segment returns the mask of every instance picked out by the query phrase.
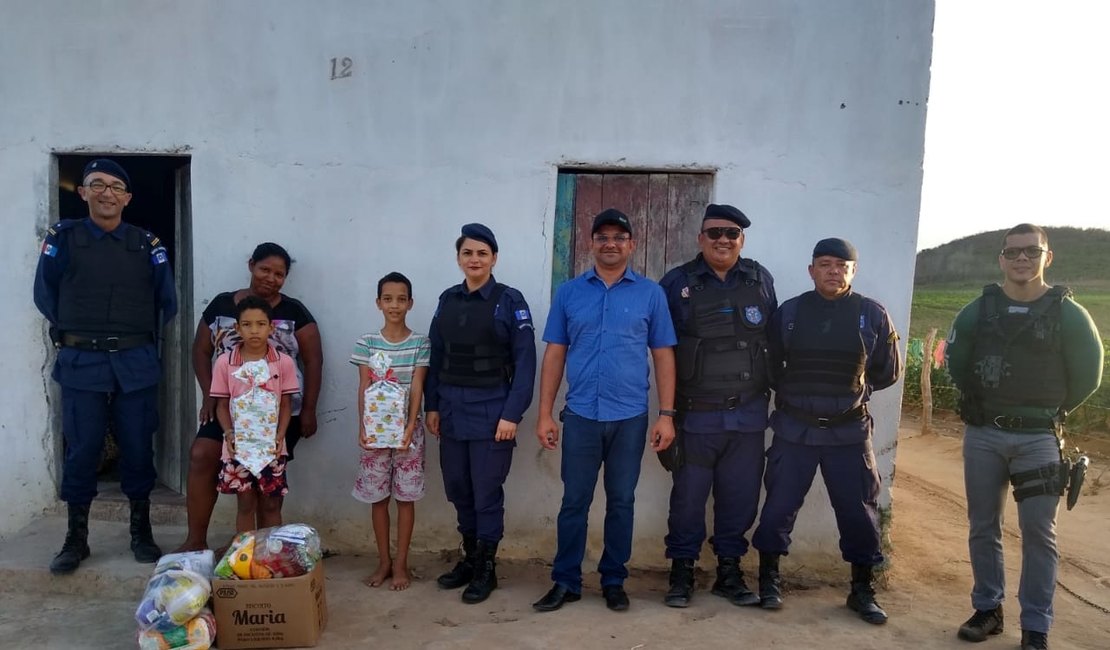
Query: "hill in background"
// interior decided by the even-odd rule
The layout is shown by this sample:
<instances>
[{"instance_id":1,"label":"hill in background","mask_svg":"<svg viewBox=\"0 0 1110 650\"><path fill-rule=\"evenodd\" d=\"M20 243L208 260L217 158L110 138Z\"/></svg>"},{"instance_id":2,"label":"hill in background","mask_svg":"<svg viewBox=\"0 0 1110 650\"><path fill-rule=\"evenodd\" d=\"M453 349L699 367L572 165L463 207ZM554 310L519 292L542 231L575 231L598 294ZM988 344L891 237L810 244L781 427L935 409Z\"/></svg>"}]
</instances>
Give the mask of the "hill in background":
<instances>
[{"instance_id":1,"label":"hill in background","mask_svg":"<svg viewBox=\"0 0 1110 650\"><path fill-rule=\"evenodd\" d=\"M997 260L1005 230L998 230L965 237L918 253L916 261L915 288L929 287L974 288L1002 279ZM1046 274L1049 284L1063 284L1075 289L1110 289L1110 273L1106 272L1110 254L1110 231L1091 228L1058 227L1047 229L1051 248L1054 252L1054 262Z\"/></svg>"}]
</instances>

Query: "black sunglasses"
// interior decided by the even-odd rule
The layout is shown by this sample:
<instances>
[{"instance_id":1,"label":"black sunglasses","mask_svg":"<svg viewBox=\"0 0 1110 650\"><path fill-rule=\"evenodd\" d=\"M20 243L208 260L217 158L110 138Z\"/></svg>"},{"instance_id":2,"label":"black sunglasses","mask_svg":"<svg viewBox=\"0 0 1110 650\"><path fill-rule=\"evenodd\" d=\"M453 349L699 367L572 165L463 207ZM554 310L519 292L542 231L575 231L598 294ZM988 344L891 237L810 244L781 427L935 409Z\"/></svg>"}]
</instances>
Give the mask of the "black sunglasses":
<instances>
[{"instance_id":1,"label":"black sunglasses","mask_svg":"<svg viewBox=\"0 0 1110 650\"><path fill-rule=\"evenodd\" d=\"M1028 246L1026 247L1013 247L1005 248L1001 251L1001 255L1008 260L1017 260L1022 253L1030 260L1036 260L1047 250L1038 246Z\"/></svg>"},{"instance_id":2,"label":"black sunglasses","mask_svg":"<svg viewBox=\"0 0 1110 650\"><path fill-rule=\"evenodd\" d=\"M744 231L738 227L711 227L700 231L712 240L718 240L724 235L730 240L737 240Z\"/></svg>"}]
</instances>

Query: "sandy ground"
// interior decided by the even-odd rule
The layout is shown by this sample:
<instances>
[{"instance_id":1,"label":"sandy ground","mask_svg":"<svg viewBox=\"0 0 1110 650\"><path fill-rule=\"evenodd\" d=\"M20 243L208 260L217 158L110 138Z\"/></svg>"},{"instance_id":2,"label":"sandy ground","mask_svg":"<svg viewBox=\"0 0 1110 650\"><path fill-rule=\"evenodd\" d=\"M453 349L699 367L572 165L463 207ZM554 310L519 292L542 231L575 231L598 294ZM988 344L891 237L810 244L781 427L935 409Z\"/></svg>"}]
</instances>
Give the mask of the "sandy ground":
<instances>
[{"instance_id":1,"label":"sandy ground","mask_svg":"<svg viewBox=\"0 0 1110 650\"><path fill-rule=\"evenodd\" d=\"M538 614L529 605L548 589L548 567L540 562L504 563L500 568L501 586L486 603L470 607L436 588L433 577L449 566L449 558L429 555L413 558L417 580L407 592L365 588L360 581L374 563L374 557L334 557L327 562L330 621L319 648L608 648L647 649L751 647L806 648L972 648L955 637L956 628L969 614L970 567L967 558L960 441L954 427L938 436L919 436L912 422L904 429L897 456L892 533L892 565L879 599L891 616L889 624L877 628L863 623L844 607L847 580L826 583L784 563L791 577L785 608L777 613L736 607L708 593L709 575L701 574L694 602L687 610L663 607L664 574L635 572L627 585L632 599L631 610L620 614L606 610L596 587L596 575L588 576L583 600L554 613ZM1110 506L1110 472L1098 481L1108 462L1096 458L1087 492L1075 510L1059 514L1061 565L1052 648L1110 649ZM26 593L7 590L0 594L0 648L133 648L133 599ZM1007 519L1006 558L1011 597L1007 601L1007 630L977 648L1018 648L1018 610L1015 597L1020 561L1016 516L1011 504ZM745 559L746 570L751 571L754 557Z\"/></svg>"}]
</instances>

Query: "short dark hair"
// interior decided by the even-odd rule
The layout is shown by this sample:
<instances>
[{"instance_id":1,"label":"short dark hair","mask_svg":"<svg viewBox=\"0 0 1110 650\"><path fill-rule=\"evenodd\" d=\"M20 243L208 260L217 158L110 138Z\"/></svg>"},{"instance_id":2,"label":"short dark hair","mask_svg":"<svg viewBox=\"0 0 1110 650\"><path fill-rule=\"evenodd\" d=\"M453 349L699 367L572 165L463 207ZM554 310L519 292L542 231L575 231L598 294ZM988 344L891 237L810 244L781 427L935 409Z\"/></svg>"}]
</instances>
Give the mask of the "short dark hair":
<instances>
[{"instance_id":1,"label":"short dark hair","mask_svg":"<svg viewBox=\"0 0 1110 650\"><path fill-rule=\"evenodd\" d=\"M236 304L236 320L238 321L244 312L251 309L256 309L264 312L268 320L273 321L273 308L267 300L253 295L248 295Z\"/></svg>"},{"instance_id":2,"label":"short dark hair","mask_svg":"<svg viewBox=\"0 0 1110 650\"><path fill-rule=\"evenodd\" d=\"M377 289L377 297L381 298L383 287L385 283L403 283L407 288L409 298L412 299L412 283L407 277L399 272L394 271L389 273L381 278L378 282Z\"/></svg>"},{"instance_id":3,"label":"short dark hair","mask_svg":"<svg viewBox=\"0 0 1110 650\"><path fill-rule=\"evenodd\" d=\"M251 256L250 261L254 264L270 257L279 257L285 262L287 274L291 269L293 261L284 247L272 242L265 242L257 245Z\"/></svg>"},{"instance_id":4,"label":"short dark hair","mask_svg":"<svg viewBox=\"0 0 1110 650\"><path fill-rule=\"evenodd\" d=\"M1047 232L1042 227L1028 223L1021 223L1011 228L1005 234L1002 243L1002 247L1005 247L1009 236L1023 234L1037 234L1042 244L1047 248L1049 247L1049 241Z\"/></svg>"}]
</instances>

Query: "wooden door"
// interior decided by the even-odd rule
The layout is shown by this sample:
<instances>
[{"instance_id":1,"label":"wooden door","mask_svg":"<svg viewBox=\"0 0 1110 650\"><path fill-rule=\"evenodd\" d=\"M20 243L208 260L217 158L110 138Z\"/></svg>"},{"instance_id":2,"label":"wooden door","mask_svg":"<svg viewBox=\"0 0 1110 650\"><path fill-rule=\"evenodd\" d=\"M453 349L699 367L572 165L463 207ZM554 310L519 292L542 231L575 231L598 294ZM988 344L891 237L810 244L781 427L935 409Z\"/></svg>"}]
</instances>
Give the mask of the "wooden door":
<instances>
[{"instance_id":1,"label":"wooden door","mask_svg":"<svg viewBox=\"0 0 1110 650\"><path fill-rule=\"evenodd\" d=\"M638 247L631 260L633 270L657 281L668 269L693 257L697 252L696 233L705 208L712 196L713 175L705 173L649 173L564 171L559 174L557 189L555 239L552 288L592 266L591 233L593 217L604 209L617 208L629 217Z\"/></svg>"}]
</instances>

